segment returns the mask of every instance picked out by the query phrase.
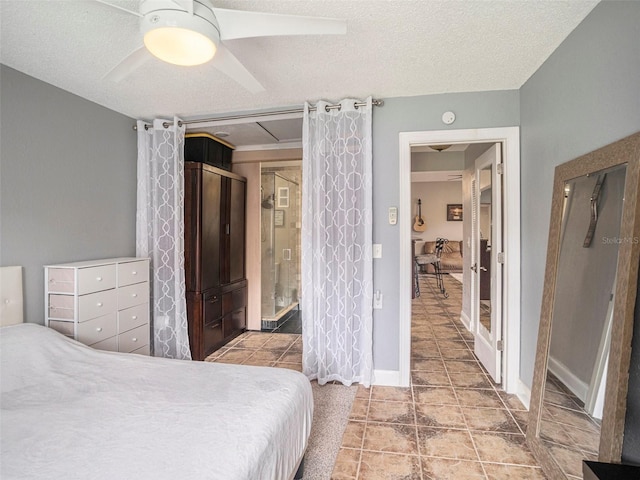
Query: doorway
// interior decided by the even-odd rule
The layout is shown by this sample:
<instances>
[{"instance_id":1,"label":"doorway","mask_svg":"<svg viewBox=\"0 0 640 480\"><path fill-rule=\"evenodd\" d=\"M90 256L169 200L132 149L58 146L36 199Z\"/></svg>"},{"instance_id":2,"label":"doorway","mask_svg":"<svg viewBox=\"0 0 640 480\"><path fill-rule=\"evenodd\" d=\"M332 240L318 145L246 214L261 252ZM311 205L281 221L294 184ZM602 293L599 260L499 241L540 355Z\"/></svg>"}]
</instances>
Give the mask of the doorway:
<instances>
[{"instance_id":1,"label":"doorway","mask_svg":"<svg viewBox=\"0 0 640 480\"><path fill-rule=\"evenodd\" d=\"M427 145L456 144L499 143L504 154L504 201L502 205L505 226L503 251L505 260L503 281L504 287L504 297L502 301L503 316L507 319L504 326L504 349L501 364L503 374L501 383L504 390L510 393L516 393L519 388L520 312L520 233L519 214L520 210L519 147L519 127L501 128L415 132L403 132L399 134L400 196L399 214L400 240L400 282L399 384L408 387L410 380L411 330L411 297L413 258L411 236L412 217L410 180L411 170L411 148ZM464 238L465 248L469 251L471 239ZM463 322L469 329L471 320L462 318ZM470 270L465 270L464 275L469 278Z\"/></svg>"},{"instance_id":2,"label":"doorway","mask_svg":"<svg viewBox=\"0 0 640 480\"><path fill-rule=\"evenodd\" d=\"M301 315L299 304L301 266L300 259L301 225L301 168L297 166L277 167L261 167L260 193L261 287L261 330L277 333L301 333Z\"/></svg>"}]
</instances>

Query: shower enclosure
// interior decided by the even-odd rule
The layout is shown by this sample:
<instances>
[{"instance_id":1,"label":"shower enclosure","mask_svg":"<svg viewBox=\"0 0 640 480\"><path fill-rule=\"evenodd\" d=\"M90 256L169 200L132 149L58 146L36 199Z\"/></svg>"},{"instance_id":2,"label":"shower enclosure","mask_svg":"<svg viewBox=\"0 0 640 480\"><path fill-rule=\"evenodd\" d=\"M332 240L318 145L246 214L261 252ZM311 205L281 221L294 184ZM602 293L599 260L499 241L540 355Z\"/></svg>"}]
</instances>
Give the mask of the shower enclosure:
<instances>
[{"instance_id":1,"label":"shower enclosure","mask_svg":"<svg viewBox=\"0 0 640 480\"><path fill-rule=\"evenodd\" d=\"M261 174L261 254L262 328L279 328L278 321L298 305L300 286L300 266L301 198L299 184L301 170L288 169L275 171L263 170Z\"/></svg>"}]
</instances>

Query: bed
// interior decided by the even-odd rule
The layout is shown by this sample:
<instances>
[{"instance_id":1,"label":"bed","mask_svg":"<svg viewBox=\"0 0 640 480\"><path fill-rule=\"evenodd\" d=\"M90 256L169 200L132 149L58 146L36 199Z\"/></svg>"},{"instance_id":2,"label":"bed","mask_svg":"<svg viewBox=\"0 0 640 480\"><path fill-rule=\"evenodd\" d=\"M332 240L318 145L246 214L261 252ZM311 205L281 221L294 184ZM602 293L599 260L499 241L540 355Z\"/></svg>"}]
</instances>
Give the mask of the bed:
<instances>
[{"instance_id":1,"label":"bed","mask_svg":"<svg viewBox=\"0 0 640 480\"><path fill-rule=\"evenodd\" d=\"M7 297L15 294L15 278L8 280L2 267L2 325L11 324L0 329L1 386L0 475L1 479L140 479L293 480L304 453L311 428L313 401L309 380L299 372L283 369L173 360L94 350L43 326L22 322L21 314L11 311L18 301Z\"/></svg>"}]
</instances>

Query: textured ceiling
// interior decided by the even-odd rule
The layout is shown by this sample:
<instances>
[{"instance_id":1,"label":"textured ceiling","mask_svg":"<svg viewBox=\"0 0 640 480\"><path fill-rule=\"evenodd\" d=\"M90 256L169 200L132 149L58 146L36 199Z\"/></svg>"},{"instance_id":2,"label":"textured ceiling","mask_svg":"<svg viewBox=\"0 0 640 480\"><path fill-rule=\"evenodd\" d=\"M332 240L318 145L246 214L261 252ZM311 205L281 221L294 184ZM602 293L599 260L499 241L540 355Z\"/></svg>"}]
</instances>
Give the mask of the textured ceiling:
<instances>
[{"instance_id":1,"label":"textured ceiling","mask_svg":"<svg viewBox=\"0 0 640 480\"><path fill-rule=\"evenodd\" d=\"M211 66L177 67L152 59L120 83L103 80L103 76L141 43L136 17L103 5L93 0L75 1L1 0L1 63L129 116L137 118L178 115L186 119L196 116L291 106L321 99L333 101L346 97L364 98L369 95L379 98L453 92L518 89L592 9L598 1L584 0L473 1L469 0L376 1L356 0L213 0L217 7L258 11L346 18L348 33L343 36L278 37L234 40L225 43L266 88L265 92L251 94ZM136 11L140 2L112 0Z\"/></svg>"}]
</instances>

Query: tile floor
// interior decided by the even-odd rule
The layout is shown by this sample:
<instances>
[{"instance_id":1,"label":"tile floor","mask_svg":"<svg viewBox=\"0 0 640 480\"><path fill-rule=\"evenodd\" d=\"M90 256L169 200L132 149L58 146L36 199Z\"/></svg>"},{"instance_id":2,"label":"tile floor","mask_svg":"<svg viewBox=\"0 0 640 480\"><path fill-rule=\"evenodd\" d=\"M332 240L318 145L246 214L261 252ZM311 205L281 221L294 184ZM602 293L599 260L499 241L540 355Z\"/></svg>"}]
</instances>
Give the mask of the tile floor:
<instances>
[{"instance_id":1,"label":"tile floor","mask_svg":"<svg viewBox=\"0 0 640 480\"><path fill-rule=\"evenodd\" d=\"M569 479L582 479L582 460L597 460L598 454L600 434L600 425L598 421L587 415L584 409L584 404L572 393L554 376L548 371L545 389L540 430L541 439L546 444L555 460Z\"/></svg>"},{"instance_id":2,"label":"tile floor","mask_svg":"<svg viewBox=\"0 0 640 480\"><path fill-rule=\"evenodd\" d=\"M445 280L449 298L445 299L436 289L435 278L428 276L421 276L421 295L412 302L412 385L408 388L382 387L359 387L335 466L331 476L331 480L466 480L503 479L534 480L546 479L525 444L524 433L528 414L518 399L495 388L473 354L473 338L459 321L462 293L461 284L445 275ZM254 332L247 332L209 357L207 361L275 366L301 370L301 335Z\"/></svg>"}]
</instances>

